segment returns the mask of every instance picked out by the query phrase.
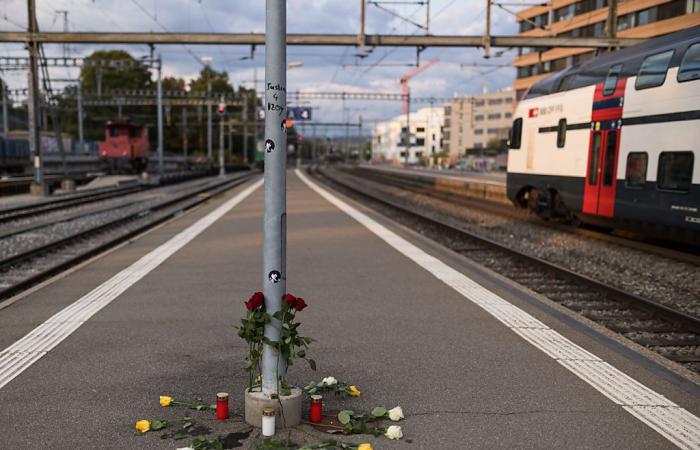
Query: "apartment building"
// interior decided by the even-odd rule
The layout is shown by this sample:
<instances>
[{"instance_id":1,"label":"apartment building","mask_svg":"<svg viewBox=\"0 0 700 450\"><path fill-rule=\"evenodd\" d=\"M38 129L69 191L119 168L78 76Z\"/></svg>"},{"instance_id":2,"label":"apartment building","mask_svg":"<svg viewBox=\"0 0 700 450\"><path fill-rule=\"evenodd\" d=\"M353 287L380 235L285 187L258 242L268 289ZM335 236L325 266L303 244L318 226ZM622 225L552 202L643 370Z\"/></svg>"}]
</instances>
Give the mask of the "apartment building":
<instances>
[{"instance_id":1,"label":"apartment building","mask_svg":"<svg viewBox=\"0 0 700 450\"><path fill-rule=\"evenodd\" d=\"M423 108L410 113L409 122L411 143L408 160L409 164L417 164L428 160L430 156L440 154L442 147L443 108ZM406 115L404 114L387 121L377 123L373 129L372 142L372 160L379 162L388 162L400 164L405 162L406 152L405 140L407 132Z\"/></svg>"},{"instance_id":2,"label":"apartment building","mask_svg":"<svg viewBox=\"0 0 700 450\"><path fill-rule=\"evenodd\" d=\"M606 24L609 15L608 0L552 0L550 4L546 3L528 8L518 13L517 18L520 28L519 36L603 37L608 35ZM616 33L617 37L644 38L652 38L700 24L700 0L618 0ZM593 57L596 50L589 48L521 48L513 63L517 70L517 75L513 87L519 100L531 85L553 73Z\"/></svg>"},{"instance_id":3,"label":"apartment building","mask_svg":"<svg viewBox=\"0 0 700 450\"><path fill-rule=\"evenodd\" d=\"M515 107L515 93L511 88L478 96L459 98L455 99L445 106L444 121L444 148L449 156L449 161L453 162L465 156L468 150L486 148L496 142L507 138L512 122L512 114Z\"/></svg>"}]
</instances>

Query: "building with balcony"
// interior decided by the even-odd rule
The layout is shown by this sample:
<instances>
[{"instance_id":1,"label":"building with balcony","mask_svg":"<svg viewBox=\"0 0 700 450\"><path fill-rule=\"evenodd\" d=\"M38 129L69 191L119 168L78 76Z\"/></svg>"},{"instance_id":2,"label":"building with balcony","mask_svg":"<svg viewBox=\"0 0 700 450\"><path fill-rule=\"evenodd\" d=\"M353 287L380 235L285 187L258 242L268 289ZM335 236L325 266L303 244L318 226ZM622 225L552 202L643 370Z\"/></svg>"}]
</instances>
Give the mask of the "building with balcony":
<instances>
[{"instance_id":1,"label":"building with balcony","mask_svg":"<svg viewBox=\"0 0 700 450\"><path fill-rule=\"evenodd\" d=\"M453 163L466 155L468 151L475 149L484 149L488 147L494 147L507 138L512 121L512 114L515 107L515 93L511 88L499 91L471 97L457 98L445 106L444 121L444 148L448 155L449 162Z\"/></svg>"},{"instance_id":2,"label":"building with balcony","mask_svg":"<svg viewBox=\"0 0 700 450\"><path fill-rule=\"evenodd\" d=\"M423 163L431 157L439 155L442 151L443 108L423 108L411 113L409 119L410 137L409 164ZM372 159L377 162L404 163L406 156L406 138L407 132L406 115L404 114L387 121L377 123L373 129L372 142Z\"/></svg>"},{"instance_id":3,"label":"building with balcony","mask_svg":"<svg viewBox=\"0 0 700 450\"><path fill-rule=\"evenodd\" d=\"M520 28L519 36L601 37L610 35L605 27L609 15L608 0L552 0L550 4L530 7L518 13L517 18ZM700 0L618 0L616 36L622 38L652 38L700 24ZM582 61L592 58L595 54L595 48L521 48L513 63L518 71L513 87L519 100L530 86L553 73Z\"/></svg>"}]
</instances>

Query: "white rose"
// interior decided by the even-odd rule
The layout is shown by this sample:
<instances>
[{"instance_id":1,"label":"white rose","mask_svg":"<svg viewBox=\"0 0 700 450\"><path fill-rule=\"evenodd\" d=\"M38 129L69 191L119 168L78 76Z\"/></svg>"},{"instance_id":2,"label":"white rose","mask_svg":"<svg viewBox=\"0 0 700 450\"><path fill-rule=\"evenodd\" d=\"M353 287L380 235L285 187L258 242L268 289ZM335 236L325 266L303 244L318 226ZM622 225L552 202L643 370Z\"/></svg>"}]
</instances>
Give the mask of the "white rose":
<instances>
[{"instance_id":1,"label":"white rose","mask_svg":"<svg viewBox=\"0 0 700 450\"><path fill-rule=\"evenodd\" d=\"M402 431L400 426L393 426L393 425L388 427L386 433L385 431L385 436L389 439L397 440L403 437Z\"/></svg>"},{"instance_id":2,"label":"white rose","mask_svg":"<svg viewBox=\"0 0 700 450\"><path fill-rule=\"evenodd\" d=\"M334 377L330 376L328 377L327 377L322 380L322 384L326 386L332 386L337 384L339 382Z\"/></svg>"},{"instance_id":3,"label":"white rose","mask_svg":"<svg viewBox=\"0 0 700 450\"><path fill-rule=\"evenodd\" d=\"M404 418L404 415L401 407L399 406L398 406L388 411L388 415L390 420L393 421L398 421Z\"/></svg>"},{"instance_id":4,"label":"white rose","mask_svg":"<svg viewBox=\"0 0 700 450\"><path fill-rule=\"evenodd\" d=\"M186 447L182 448L178 448L177 450L193 450L193 448L191 447Z\"/></svg>"}]
</instances>

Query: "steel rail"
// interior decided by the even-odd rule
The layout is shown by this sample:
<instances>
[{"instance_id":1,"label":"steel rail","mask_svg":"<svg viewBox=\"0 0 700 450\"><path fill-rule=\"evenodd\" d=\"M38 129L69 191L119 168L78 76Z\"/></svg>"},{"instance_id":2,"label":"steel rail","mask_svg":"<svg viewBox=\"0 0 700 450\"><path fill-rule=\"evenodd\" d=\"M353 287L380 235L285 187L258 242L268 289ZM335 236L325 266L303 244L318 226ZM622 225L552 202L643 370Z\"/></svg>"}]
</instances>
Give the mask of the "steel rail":
<instances>
[{"instance_id":1,"label":"steel rail","mask_svg":"<svg viewBox=\"0 0 700 450\"><path fill-rule=\"evenodd\" d=\"M144 190L146 188L140 186L131 186L86 193L75 196L71 195L64 198L58 198L50 201L33 203L4 209L0 209L0 223L4 223L54 211L107 199L117 197Z\"/></svg>"},{"instance_id":2,"label":"steel rail","mask_svg":"<svg viewBox=\"0 0 700 450\"><path fill-rule=\"evenodd\" d=\"M521 252L491 239L482 236L424 213L413 210L397 202L368 193L362 190L333 178L321 171L316 171L325 179L346 189L358 195L417 218L434 226L466 237L490 248L521 260L530 265L535 265L549 272L554 273L602 293L606 293L613 299L632 308L644 311L673 324L679 324L694 333L700 334L700 319L657 302L623 291L618 288L532 255Z\"/></svg>"},{"instance_id":3,"label":"steel rail","mask_svg":"<svg viewBox=\"0 0 700 450\"><path fill-rule=\"evenodd\" d=\"M199 187L190 192L178 196L139 211L103 224L13 256L0 261L0 270L4 271L14 265L28 261L38 256L60 248L80 239L91 237L109 229L152 215L156 211L162 210L180 203L186 203L159 217L103 243L26 278L0 291L0 300L6 299L69 268L127 240L165 221L210 199L215 195L238 186L252 178L255 174L248 174L238 177ZM206 191L209 195L203 196Z\"/></svg>"}]
</instances>

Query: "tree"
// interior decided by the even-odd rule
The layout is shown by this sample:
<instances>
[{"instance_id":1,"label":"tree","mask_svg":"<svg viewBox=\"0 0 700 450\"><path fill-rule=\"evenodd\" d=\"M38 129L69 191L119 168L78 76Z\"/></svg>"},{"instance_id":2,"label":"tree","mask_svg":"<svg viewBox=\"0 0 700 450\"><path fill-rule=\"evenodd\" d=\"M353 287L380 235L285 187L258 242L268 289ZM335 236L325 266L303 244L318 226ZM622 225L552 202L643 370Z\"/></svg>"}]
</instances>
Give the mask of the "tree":
<instances>
[{"instance_id":1,"label":"tree","mask_svg":"<svg viewBox=\"0 0 700 450\"><path fill-rule=\"evenodd\" d=\"M86 64L82 67L80 76L84 90L89 91L97 90L99 83L102 90L117 89L145 89L152 88L155 84L151 78L151 74L147 66L140 64L139 60L132 57L128 52L121 50L102 50L93 52L87 59L89 61L104 61L107 66Z\"/></svg>"},{"instance_id":2,"label":"tree","mask_svg":"<svg viewBox=\"0 0 700 450\"><path fill-rule=\"evenodd\" d=\"M208 80L211 84L212 93L217 94L226 94L235 92L235 90L229 82L228 75L226 72L217 72L208 66L202 67L202 69L198 78L194 79L190 82L190 87L191 91L202 92L207 92Z\"/></svg>"}]
</instances>

